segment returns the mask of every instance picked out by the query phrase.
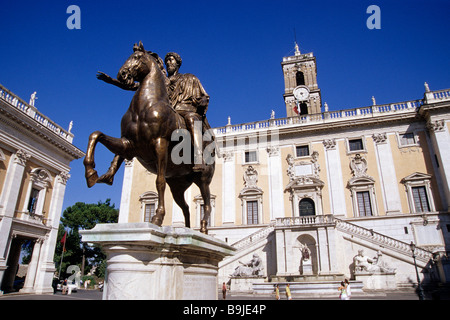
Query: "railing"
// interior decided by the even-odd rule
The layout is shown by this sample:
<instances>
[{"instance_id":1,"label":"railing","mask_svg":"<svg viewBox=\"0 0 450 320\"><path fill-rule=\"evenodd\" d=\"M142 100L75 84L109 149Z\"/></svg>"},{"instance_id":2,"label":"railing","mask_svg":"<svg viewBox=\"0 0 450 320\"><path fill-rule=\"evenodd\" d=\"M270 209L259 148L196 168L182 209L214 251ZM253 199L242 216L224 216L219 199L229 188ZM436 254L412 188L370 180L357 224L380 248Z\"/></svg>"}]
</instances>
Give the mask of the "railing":
<instances>
[{"instance_id":1,"label":"railing","mask_svg":"<svg viewBox=\"0 0 450 320\"><path fill-rule=\"evenodd\" d=\"M293 217L283 218L277 218L276 222L276 226L281 227L302 226L309 227L314 225L327 224L335 225L338 230L348 233L352 235L402 253L407 256L411 256L411 251L410 244L393 238L374 231L343 220L339 219L332 215L318 215L316 216ZM416 259L426 262L433 257L432 252L419 247L415 247Z\"/></svg>"},{"instance_id":2,"label":"railing","mask_svg":"<svg viewBox=\"0 0 450 320\"><path fill-rule=\"evenodd\" d=\"M277 218L276 221L276 226L279 227L302 226L307 226L323 224L334 224L335 222L335 217L332 215L315 215L311 216L293 217L281 218Z\"/></svg>"},{"instance_id":3,"label":"railing","mask_svg":"<svg viewBox=\"0 0 450 320\"><path fill-rule=\"evenodd\" d=\"M0 99L8 103L15 108L19 110L24 114L38 122L43 126L47 128L53 132L57 135L69 142L72 143L73 139L73 134L68 132L44 115L38 112L36 108L30 105L1 85L0 86Z\"/></svg>"},{"instance_id":4,"label":"railing","mask_svg":"<svg viewBox=\"0 0 450 320\"><path fill-rule=\"evenodd\" d=\"M345 120L379 116L390 113L416 112L419 107L423 104L423 100L415 100L410 101L381 105L376 105L367 107L348 109L336 111L329 111L321 113L303 115L286 118L272 119L235 125L228 125L223 127L215 128L215 134L220 135L230 133L237 133L257 130L262 129L287 127L295 125L302 125L324 123ZM450 91L446 90L437 92L438 96L446 97L450 97Z\"/></svg>"},{"instance_id":5,"label":"railing","mask_svg":"<svg viewBox=\"0 0 450 320\"><path fill-rule=\"evenodd\" d=\"M439 100L445 100L450 99L450 89L444 89L446 90L434 91L433 90L433 95L434 99Z\"/></svg>"},{"instance_id":6,"label":"railing","mask_svg":"<svg viewBox=\"0 0 450 320\"><path fill-rule=\"evenodd\" d=\"M336 228L341 231L346 232L352 235L378 244L400 252L411 257L411 253L412 255L410 244L390 237L366 228L335 218L336 224ZM429 261L433 256L432 252L418 247L416 247L415 252L417 259L425 262Z\"/></svg>"},{"instance_id":7,"label":"railing","mask_svg":"<svg viewBox=\"0 0 450 320\"><path fill-rule=\"evenodd\" d=\"M274 224L270 224L270 225L257 231L246 237L231 245L237 249L240 249L248 246L264 238L274 230Z\"/></svg>"},{"instance_id":8,"label":"railing","mask_svg":"<svg viewBox=\"0 0 450 320\"><path fill-rule=\"evenodd\" d=\"M334 226L341 231L384 247L401 253L411 258L411 253L412 255L410 244L393 238L374 231L343 220L339 219L332 215L318 215L314 216L278 218L277 217L276 222L240 240L232 245L234 248L241 249L255 243L264 238L269 234L277 227L284 227L301 226L308 227L322 225L330 225ZM416 258L426 263L433 257L433 253L417 246L415 249Z\"/></svg>"}]
</instances>

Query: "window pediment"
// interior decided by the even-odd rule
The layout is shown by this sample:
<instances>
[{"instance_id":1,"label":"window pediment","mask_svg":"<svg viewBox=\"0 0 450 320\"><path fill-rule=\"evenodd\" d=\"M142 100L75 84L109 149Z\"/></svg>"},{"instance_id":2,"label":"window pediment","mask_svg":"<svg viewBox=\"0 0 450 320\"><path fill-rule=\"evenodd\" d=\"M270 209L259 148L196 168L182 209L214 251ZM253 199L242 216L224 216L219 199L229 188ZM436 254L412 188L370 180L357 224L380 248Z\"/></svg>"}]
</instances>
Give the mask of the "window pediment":
<instances>
[{"instance_id":1,"label":"window pediment","mask_svg":"<svg viewBox=\"0 0 450 320\"><path fill-rule=\"evenodd\" d=\"M246 188L242 189L239 195L239 199L240 198L248 196L252 196L261 195L263 194L263 190L258 187L248 187L250 188Z\"/></svg>"},{"instance_id":2,"label":"window pediment","mask_svg":"<svg viewBox=\"0 0 450 320\"><path fill-rule=\"evenodd\" d=\"M364 177L355 177L351 178L348 182L348 186L349 188L353 187L370 185L374 185L375 181L372 177L366 176Z\"/></svg>"},{"instance_id":3,"label":"window pediment","mask_svg":"<svg viewBox=\"0 0 450 320\"><path fill-rule=\"evenodd\" d=\"M416 172L410 175L409 175L401 180L402 183L415 182L423 182L429 180L431 180L432 176L433 175Z\"/></svg>"},{"instance_id":4,"label":"window pediment","mask_svg":"<svg viewBox=\"0 0 450 320\"><path fill-rule=\"evenodd\" d=\"M324 182L319 179L314 177L305 176L301 176L289 182L285 189L285 193L287 191L293 190L304 189L311 189L321 188L324 186Z\"/></svg>"},{"instance_id":5,"label":"window pediment","mask_svg":"<svg viewBox=\"0 0 450 320\"><path fill-rule=\"evenodd\" d=\"M156 199L158 198L158 194L157 193L152 191L147 191L149 192L146 192L139 196L140 201L145 200Z\"/></svg>"}]
</instances>

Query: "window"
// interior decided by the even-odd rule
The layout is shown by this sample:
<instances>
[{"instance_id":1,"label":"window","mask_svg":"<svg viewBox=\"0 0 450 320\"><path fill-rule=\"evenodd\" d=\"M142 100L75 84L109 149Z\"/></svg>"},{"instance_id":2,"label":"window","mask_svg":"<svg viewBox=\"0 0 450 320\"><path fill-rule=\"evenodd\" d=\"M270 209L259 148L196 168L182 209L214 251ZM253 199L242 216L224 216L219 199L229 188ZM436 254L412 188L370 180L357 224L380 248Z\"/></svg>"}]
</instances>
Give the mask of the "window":
<instances>
[{"instance_id":1,"label":"window","mask_svg":"<svg viewBox=\"0 0 450 320\"><path fill-rule=\"evenodd\" d=\"M257 162L257 152L255 151L246 151L245 154L245 163L248 163Z\"/></svg>"},{"instance_id":2,"label":"window","mask_svg":"<svg viewBox=\"0 0 450 320\"><path fill-rule=\"evenodd\" d=\"M305 85L305 80L303 72L299 71L297 72L296 73L296 82L297 86L301 85Z\"/></svg>"},{"instance_id":3,"label":"window","mask_svg":"<svg viewBox=\"0 0 450 320\"><path fill-rule=\"evenodd\" d=\"M204 203L203 199L200 194L194 197L196 220L195 218L196 224L195 222L196 227L200 227L201 221L204 215ZM210 227L214 227L215 207L215 202L216 196L212 194L211 193L210 200L211 210L210 215L207 221L207 226Z\"/></svg>"},{"instance_id":4,"label":"window","mask_svg":"<svg viewBox=\"0 0 450 320\"><path fill-rule=\"evenodd\" d=\"M315 215L315 207L313 199L305 198L299 202L299 210L300 216L310 216Z\"/></svg>"},{"instance_id":5,"label":"window","mask_svg":"<svg viewBox=\"0 0 450 320\"><path fill-rule=\"evenodd\" d=\"M303 103L300 103L300 115L304 115L308 114L308 107L306 103L305 102L301 102Z\"/></svg>"},{"instance_id":6,"label":"window","mask_svg":"<svg viewBox=\"0 0 450 320\"><path fill-rule=\"evenodd\" d=\"M156 192L150 191L141 195L139 200L141 203L141 218L143 222L151 222L152 217L155 215L157 206L158 204L158 195Z\"/></svg>"},{"instance_id":7,"label":"window","mask_svg":"<svg viewBox=\"0 0 450 320\"><path fill-rule=\"evenodd\" d=\"M32 170L30 174L30 178L25 198L28 200L23 203L22 212L30 214L33 218L38 219L44 218L45 212L44 213L46 199L47 189L51 186L50 182L52 178L50 174L46 169L42 168L37 168Z\"/></svg>"},{"instance_id":8,"label":"window","mask_svg":"<svg viewBox=\"0 0 450 320\"><path fill-rule=\"evenodd\" d=\"M39 195L40 190L36 189L37 188L32 188L31 192L27 209L29 213L33 213L32 214L36 213L36 206L38 201Z\"/></svg>"},{"instance_id":9,"label":"window","mask_svg":"<svg viewBox=\"0 0 450 320\"><path fill-rule=\"evenodd\" d=\"M296 146L296 156L299 157L303 157L308 156L310 155L309 150L309 146L307 145L303 145L305 146Z\"/></svg>"},{"instance_id":10,"label":"window","mask_svg":"<svg viewBox=\"0 0 450 320\"><path fill-rule=\"evenodd\" d=\"M372 216L372 211L370 197L369 191L364 191L360 192L357 192L357 197L358 213L360 217L367 216Z\"/></svg>"},{"instance_id":11,"label":"window","mask_svg":"<svg viewBox=\"0 0 450 320\"><path fill-rule=\"evenodd\" d=\"M400 136L400 142L402 146L411 145L416 144L416 142L415 138L414 133L406 133L401 135Z\"/></svg>"},{"instance_id":12,"label":"window","mask_svg":"<svg viewBox=\"0 0 450 320\"><path fill-rule=\"evenodd\" d=\"M423 173L416 172L402 179L401 182L405 185L408 202L411 213L416 213L431 212L436 211L431 188L430 186L431 184L432 175Z\"/></svg>"},{"instance_id":13,"label":"window","mask_svg":"<svg viewBox=\"0 0 450 320\"><path fill-rule=\"evenodd\" d=\"M348 141L349 147L349 151L359 151L364 150L363 142L362 139L352 139Z\"/></svg>"},{"instance_id":14,"label":"window","mask_svg":"<svg viewBox=\"0 0 450 320\"><path fill-rule=\"evenodd\" d=\"M430 212L430 208L427 195L426 190L424 186L421 186L417 187L411 187L412 191L415 210L415 212Z\"/></svg>"},{"instance_id":15,"label":"window","mask_svg":"<svg viewBox=\"0 0 450 320\"><path fill-rule=\"evenodd\" d=\"M254 224L258 224L258 202L256 201L247 201L247 224L249 225Z\"/></svg>"},{"instance_id":16,"label":"window","mask_svg":"<svg viewBox=\"0 0 450 320\"><path fill-rule=\"evenodd\" d=\"M147 203L146 205L145 203L144 221L145 222L151 222L152 217L155 215L155 207L156 207L155 203Z\"/></svg>"}]
</instances>

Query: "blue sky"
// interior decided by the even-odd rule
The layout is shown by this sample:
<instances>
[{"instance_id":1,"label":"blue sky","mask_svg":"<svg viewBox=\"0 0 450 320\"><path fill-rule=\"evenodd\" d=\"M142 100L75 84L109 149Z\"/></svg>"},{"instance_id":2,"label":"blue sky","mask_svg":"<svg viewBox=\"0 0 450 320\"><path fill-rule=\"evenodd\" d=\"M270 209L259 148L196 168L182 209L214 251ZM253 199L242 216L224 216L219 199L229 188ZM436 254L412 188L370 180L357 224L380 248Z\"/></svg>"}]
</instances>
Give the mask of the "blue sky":
<instances>
[{"instance_id":1,"label":"blue sky","mask_svg":"<svg viewBox=\"0 0 450 320\"><path fill-rule=\"evenodd\" d=\"M114 76L131 53L133 44L142 40L146 49L164 56L169 51L176 51L184 58L180 72L197 75L211 98L207 118L213 127L225 126L229 115L233 124L269 119L271 109L276 111L276 117L286 117L283 99L284 85L281 64L283 56L293 55L294 45L294 28L301 52L313 52L317 58L318 80L323 102L327 102L331 110L369 106L373 95L379 104L423 98L425 80L432 90L450 88L450 44L448 40L450 28L450 0L344 1L270 1L266 0L216 1L65 1L18 1L2 2L0 14L0 83L27 101L33 91L37 91L36 107L41 112L66 129L70 121L74 121L75 146L85 151L89 134L97 129L113 136L120 136L120 119L127 109L133 93L124 91L97 80L95 76L98 70ZM85 186L82 159L71 162L71 178L67 186L64 208L79 201L93 203L110 197L119 208L123 169L117 174L114 186L97 185L90 189ZM369 30L366 26L368 5L377 4L381 10L381 30ZM68 6L74 4L81 8L81 30L69 30L66 26ZM113 157L107 150L99 146L96 161L99 173L103 174Z\"/></svg>"}]
</instances>

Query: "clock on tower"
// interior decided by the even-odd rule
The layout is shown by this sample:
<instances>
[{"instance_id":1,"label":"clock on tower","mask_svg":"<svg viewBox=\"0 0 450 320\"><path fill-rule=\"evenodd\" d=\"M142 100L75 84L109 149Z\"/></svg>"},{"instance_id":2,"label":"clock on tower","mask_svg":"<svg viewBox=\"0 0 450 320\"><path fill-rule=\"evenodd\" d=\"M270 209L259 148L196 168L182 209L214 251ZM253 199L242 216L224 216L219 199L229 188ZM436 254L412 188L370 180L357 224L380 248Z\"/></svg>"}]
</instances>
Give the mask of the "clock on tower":
<instances>
[{"instance_id":1,"label":"clock on tower","mask_svg":"<svg viewBox=\"0 0 450 320\"><path fill-rule=\"evenodd\" d=\"M284 57L282 63L281 63L284 75L285 85L285 89L284 98L286 106L287 117L291 117L295 116L308 114L321 113L321 93L317 83L317 74L316 59L312 53L301 54L297 44L295 46L295 52L293 56Z\"/></svg>"}]
</instances>

